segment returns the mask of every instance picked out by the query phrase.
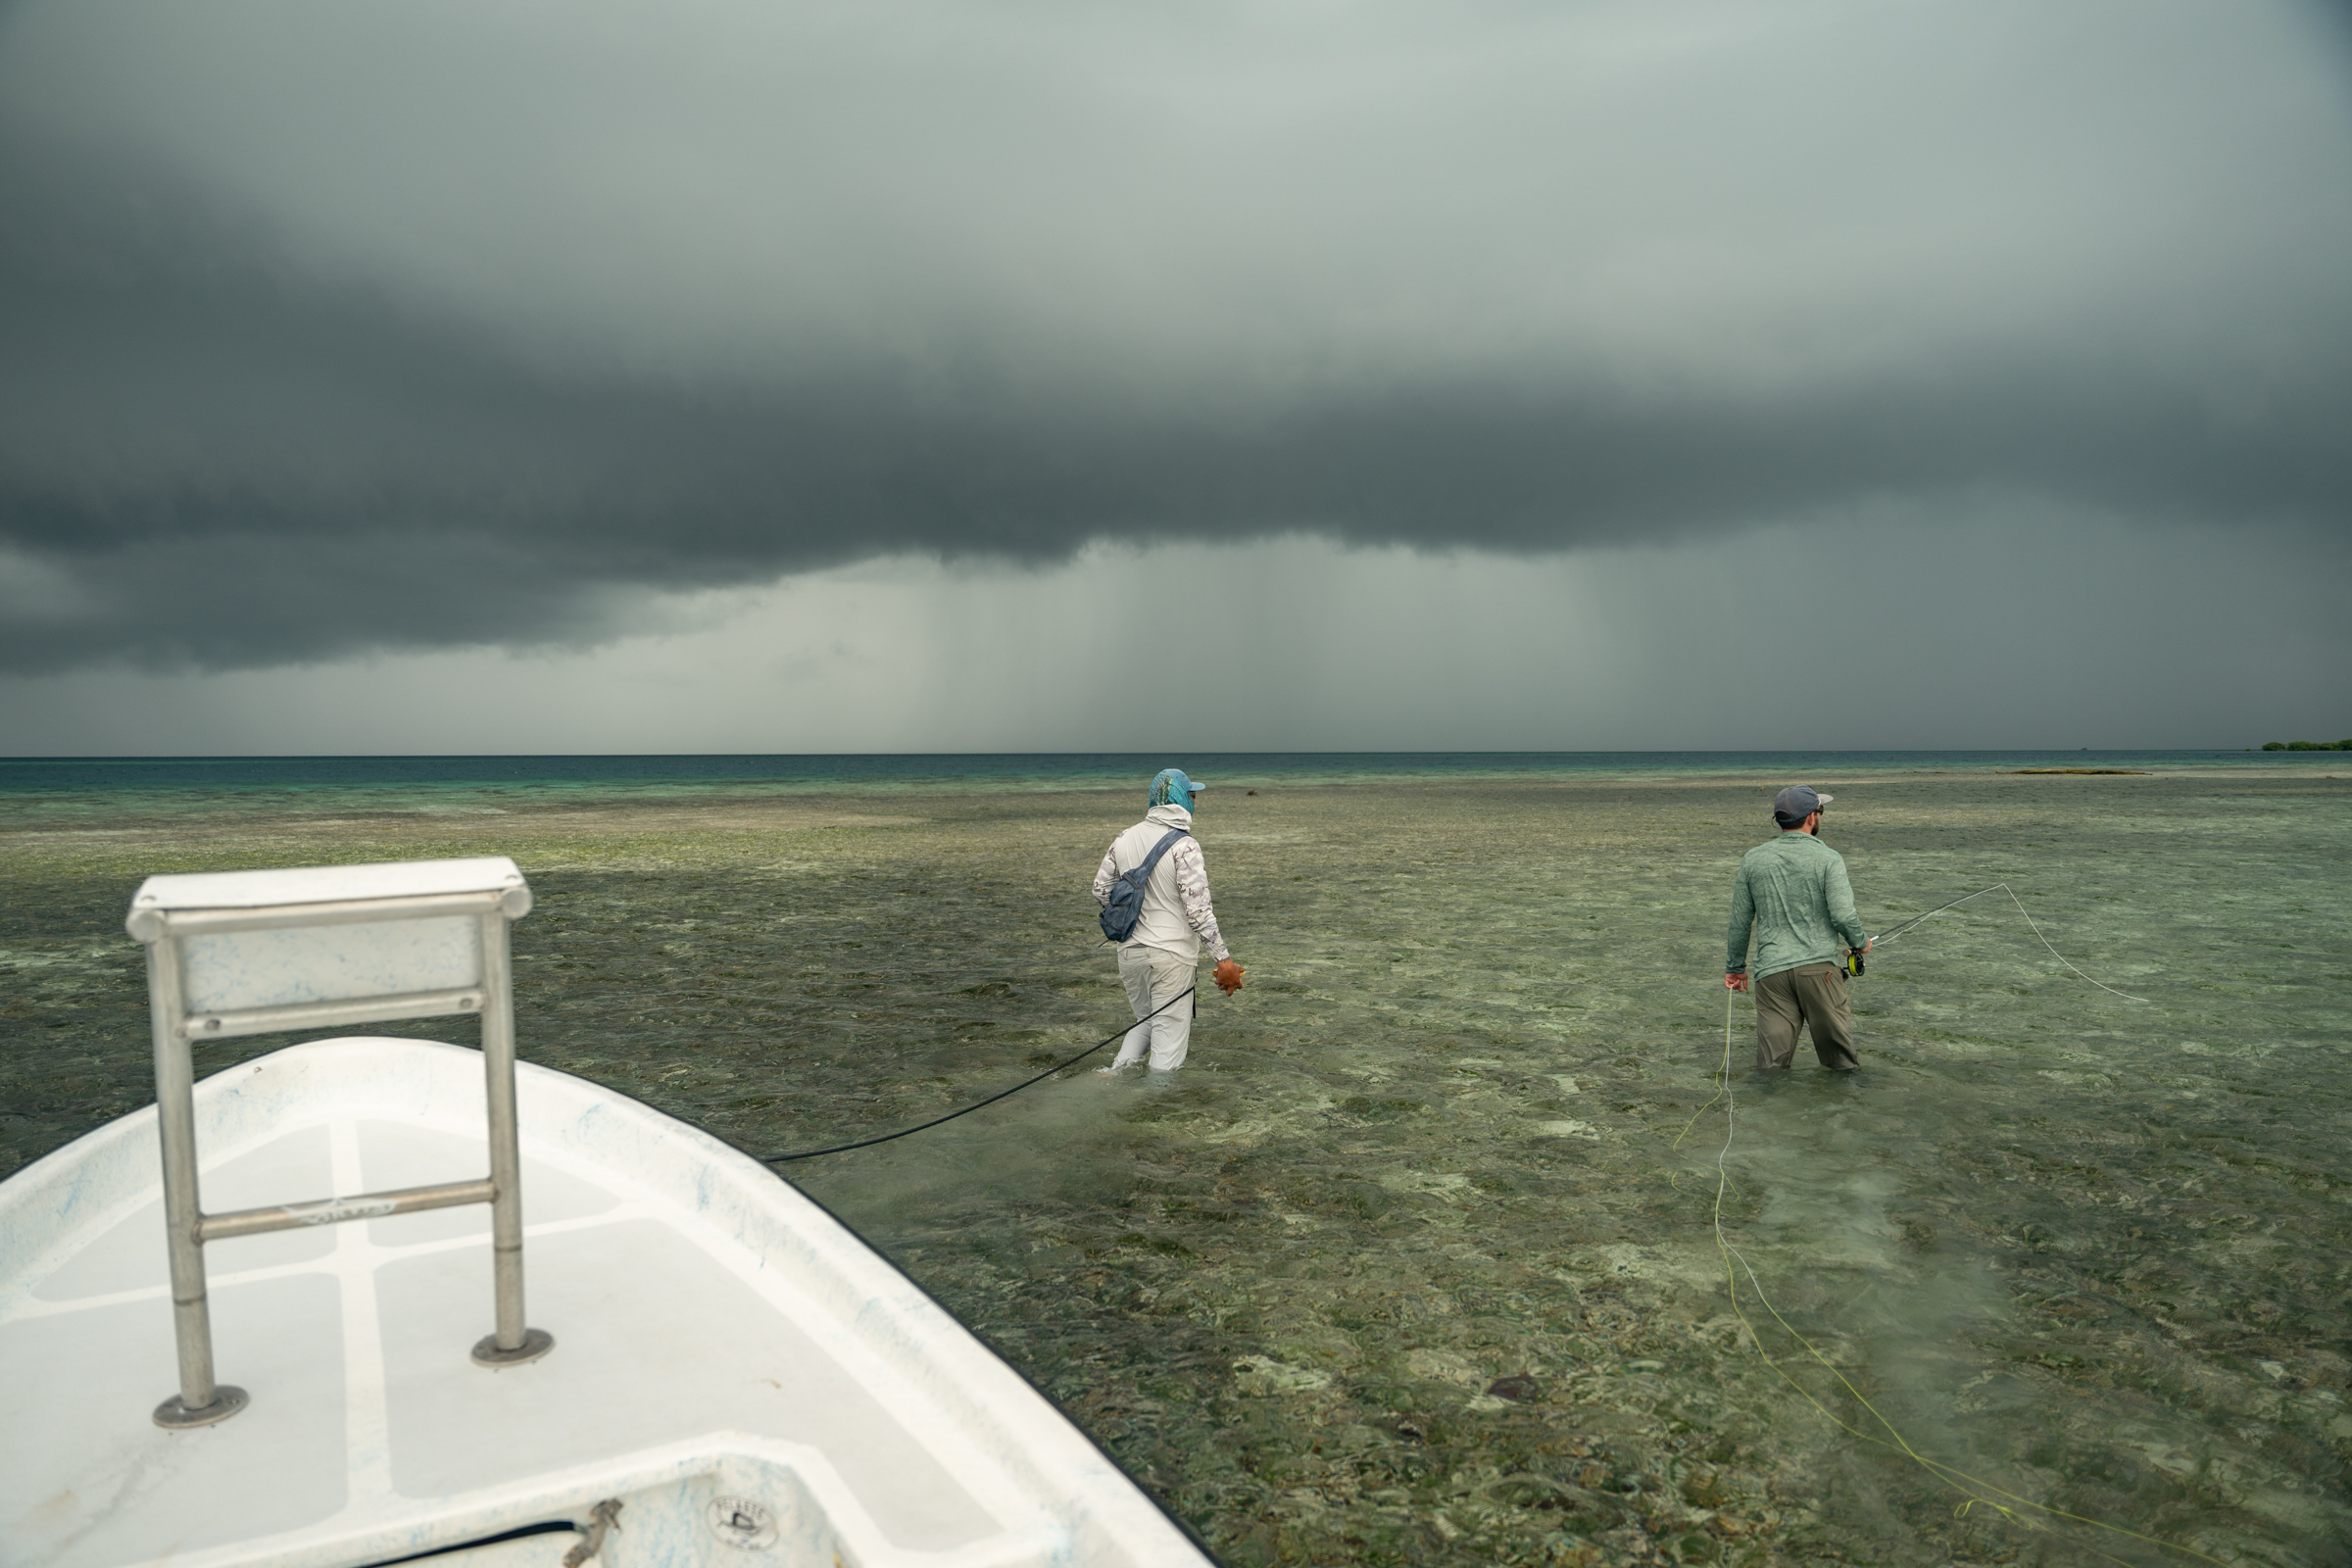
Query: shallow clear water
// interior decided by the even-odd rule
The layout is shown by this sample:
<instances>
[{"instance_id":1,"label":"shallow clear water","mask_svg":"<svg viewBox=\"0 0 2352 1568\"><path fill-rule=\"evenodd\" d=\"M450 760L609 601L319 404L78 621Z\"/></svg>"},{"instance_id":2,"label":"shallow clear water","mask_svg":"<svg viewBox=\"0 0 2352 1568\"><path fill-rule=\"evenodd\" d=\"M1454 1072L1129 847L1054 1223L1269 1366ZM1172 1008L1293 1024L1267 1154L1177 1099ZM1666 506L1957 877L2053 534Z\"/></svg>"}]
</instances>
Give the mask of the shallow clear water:
<instances>
[{"instance_id":1,"label":"shallow clear water","mask_svg":"<svg viewBox=\"0 0 2352 1568\"><path fill-rule=\"evenodd\" d=\"M2195 1562L2194 1557L2033 1510L2034 1502L2245 1564L2352 1560L2347 1337L2347 900L2352 764L2324 761L2133 776L2016 776L1955 760L1872 760L1811 776L1839 795L1829 823L1873 929L1992 880L2009 880L2061 953L2133 1004L2068 974L1997 894L1935 920L1877 955L1856 991L1867 1082L1799 1069L1766 1093L1748 1083L1749 1014L1738 1004L1724 1226L1800 1344L1742 1286L1735 1309L1711 1219L1726 1125L1721 934L1728 880L1781 772L1485 768L1369 787L1234 760L1199 825L1248 991L1204 999L1191 1066L1166 1085L1074 1073L918 1138L787 1168L1036 1380L1231 1562ZM515 933L525 1054L612 1085L763 1153L888 1130L986 1094L1115 1027L1122 1004L1083 889L1136 795L1040 772L1050 789L970 777L514 792L487 812L453 812L437 788L207 807L180 794L64 788L0 840L7 899L0 1173L150 1098L139 950L120 933L129 890L152 870L476 853L514 854L540 897ZM1923 1457L1977 1478L1958 1490L1887 1444L1874 1409ZM206 1047L205 1069L280 1042Z\"/></svg>"}]
</instances>

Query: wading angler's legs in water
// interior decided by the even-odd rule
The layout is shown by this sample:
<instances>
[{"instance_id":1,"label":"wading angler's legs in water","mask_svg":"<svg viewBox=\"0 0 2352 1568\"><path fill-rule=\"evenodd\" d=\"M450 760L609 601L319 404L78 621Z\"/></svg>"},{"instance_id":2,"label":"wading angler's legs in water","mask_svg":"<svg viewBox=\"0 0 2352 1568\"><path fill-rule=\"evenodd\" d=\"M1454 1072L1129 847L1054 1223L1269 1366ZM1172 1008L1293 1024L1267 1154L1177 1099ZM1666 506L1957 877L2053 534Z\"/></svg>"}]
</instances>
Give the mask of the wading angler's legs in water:
<instances>
[{"instance_id":1,"label":"wading angler's legs in water","mask_svg":"<svg viewBox=\"0 0 2352 1568\"><path fill-rule=\"evenodd\" d=\"M1846 976L1836 964L1783 971L1755 981L1752 986L1757 1017L1757 1069L1766 1070L1790 1066L1800 1026L1809 1031L1819 1060L1825 1068L1854 1071L1860 1064L1853 1046Z\"/></svg>"},{"instance_id":2,"label":"wading angler's legs in water","mask_svg":"<svg viewBox=\"0 0 2352 1568\"><path fill-rule=\"evenodd\" d=\"M1140 1022L1128 1035L1111 1066L1115 1070L1148 1058L1152 1070L1173 1071L1186 1060L1195 1004L1167 1004L1194 984L1196 964L1155 949L1133 945L1120 949L1118 962L1121 980Z\"/></svg>"}]
</instances>

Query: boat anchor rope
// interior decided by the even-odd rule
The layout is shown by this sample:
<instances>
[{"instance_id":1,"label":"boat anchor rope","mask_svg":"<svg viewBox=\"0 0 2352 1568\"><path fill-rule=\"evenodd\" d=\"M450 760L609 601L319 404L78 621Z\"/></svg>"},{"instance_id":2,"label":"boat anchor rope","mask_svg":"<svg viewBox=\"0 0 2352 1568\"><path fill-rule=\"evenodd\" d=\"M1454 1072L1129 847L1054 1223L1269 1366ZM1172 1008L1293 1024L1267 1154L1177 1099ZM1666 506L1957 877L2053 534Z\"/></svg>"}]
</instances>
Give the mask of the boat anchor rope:
<instances>
[{"instance_id":1,"label":"boat anchor rope","mask_svg":"<svg viewBox=\"0 0 2352 1568\"><path fill-rule=\"evenodd\" d=\"M1194 995L1197 987L1190 987L1142 1017L1029 1079L983 1100L918 1125L872 1138L835 1146L769 1156L753 1156L764 1164L779 1164L856 1150L893 1141L940 1125L1001 1101L1058 1073L1123 1038L1135 1028Z\"/></svg>"}]
</instances>

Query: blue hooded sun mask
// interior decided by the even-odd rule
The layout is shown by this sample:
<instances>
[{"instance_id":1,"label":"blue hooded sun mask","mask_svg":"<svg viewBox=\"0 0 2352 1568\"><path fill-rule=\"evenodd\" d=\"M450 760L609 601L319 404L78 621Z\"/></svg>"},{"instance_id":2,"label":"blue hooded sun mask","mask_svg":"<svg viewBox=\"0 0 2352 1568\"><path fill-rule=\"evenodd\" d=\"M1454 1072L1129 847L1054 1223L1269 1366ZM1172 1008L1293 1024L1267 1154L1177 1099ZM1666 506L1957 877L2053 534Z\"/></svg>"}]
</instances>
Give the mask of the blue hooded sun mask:
<instances>
[{"instance_id":1,"label":"blue hooded sun mask","mask_svg":"<svg viewBox=\"0 0 2352 1568\"><path fill-rule=\"evenodd\" d=\"M1194 784L1181 769L1162 769L1152 781L1150 792L1150 805L1153 807L1173 805L1190 811L1196 808L1195 796L1203 786Z\"/></svg>"}]
</instances>

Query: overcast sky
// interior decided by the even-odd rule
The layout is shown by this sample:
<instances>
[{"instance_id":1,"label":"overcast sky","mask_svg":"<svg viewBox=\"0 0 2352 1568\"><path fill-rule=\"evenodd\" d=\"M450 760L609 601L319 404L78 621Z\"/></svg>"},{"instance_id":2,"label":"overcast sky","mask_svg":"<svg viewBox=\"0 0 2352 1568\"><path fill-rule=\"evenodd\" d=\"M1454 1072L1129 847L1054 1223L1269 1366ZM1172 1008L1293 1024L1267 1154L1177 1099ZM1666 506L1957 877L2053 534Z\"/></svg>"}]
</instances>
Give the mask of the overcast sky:
<instances>
[{"instance_id":1,"label":"overcast sky","mask_svg":"<svg viewBox=\"0 0 2352 1568\"><path fill-rule=\"evenodd\" d=\"M6 752L2238 745L2352 732L2352 34L2338 8L2237 1L1519 4L605 3L23 0L0 9L0 718Z\"/></svg>"}]
</instances>

